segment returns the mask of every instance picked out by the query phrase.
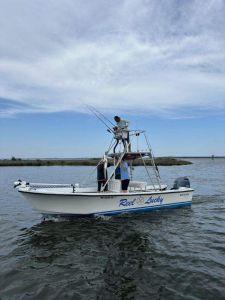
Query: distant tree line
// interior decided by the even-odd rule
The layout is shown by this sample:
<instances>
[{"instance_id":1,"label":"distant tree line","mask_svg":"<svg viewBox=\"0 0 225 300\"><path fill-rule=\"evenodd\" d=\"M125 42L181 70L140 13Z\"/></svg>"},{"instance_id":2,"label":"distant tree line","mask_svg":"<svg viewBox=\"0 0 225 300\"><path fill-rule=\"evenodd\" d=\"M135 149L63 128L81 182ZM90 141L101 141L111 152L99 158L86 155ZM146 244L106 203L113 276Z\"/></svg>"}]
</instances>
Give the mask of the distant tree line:
<instances>
[{"instance_id":1,"label":"distant tree line","mask_svg":"<svg viewBox=\"0 0 225 300\"><path fill-rule=\"evenodd\" d=\"M11 159L6 159L0 160L0 166L57 166L55 165L62 166L96 166L101 158L76 159L70 159L66 160L54 159L49 160L43 159L23 159L12 156ZM170 157L159 157L161 158L156 158L155 162L159 166L185 165L190 164L192 163L190 162L185 160L177 159ZM133 166L142 166L143 164L142 160L140 159L136 159L138 160L133 161ZM147 159L145 159L145 164L148 165L152 165L152 164L151 160ZM113 161L111 161L111 164L113 164Z\"/></svg>"}]
</instances>

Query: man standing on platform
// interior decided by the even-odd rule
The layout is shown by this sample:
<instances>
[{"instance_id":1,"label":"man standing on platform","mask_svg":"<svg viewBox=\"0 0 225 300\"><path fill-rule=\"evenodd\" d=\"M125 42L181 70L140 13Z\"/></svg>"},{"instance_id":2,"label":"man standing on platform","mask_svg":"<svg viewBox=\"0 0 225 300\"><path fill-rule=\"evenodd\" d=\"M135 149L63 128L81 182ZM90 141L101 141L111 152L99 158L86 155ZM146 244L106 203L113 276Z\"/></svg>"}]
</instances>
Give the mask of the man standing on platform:
<instances>
[{"instance_id":1,"label":"man standing on platform","mask_svg":"<svg viewBox=\"0 0 225 300\"><path fill-rule=\"evenodd\" d=\"M116 149L116 148L120 140L122 140L124 146L124 150L130 152L131 150L129 136L129 122L126 120L121 119L119 116L115 116L114 119L115 120L117 125L113 128L114 133L114 137L117 141L116 145L114 147L114 154Z\"/></svg>"}]
</instances>

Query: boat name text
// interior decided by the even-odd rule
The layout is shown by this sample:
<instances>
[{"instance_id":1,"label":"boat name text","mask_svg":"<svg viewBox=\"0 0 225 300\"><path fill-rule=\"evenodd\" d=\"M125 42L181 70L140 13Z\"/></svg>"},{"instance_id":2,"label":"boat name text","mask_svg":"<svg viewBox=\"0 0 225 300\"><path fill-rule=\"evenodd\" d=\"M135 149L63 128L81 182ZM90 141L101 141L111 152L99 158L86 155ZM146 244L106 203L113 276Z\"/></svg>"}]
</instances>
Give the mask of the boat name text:
<instances>
[{"instance_id":1,"label":"boat name text","mask_svg":"<svg viewBox=\"0 0 225 300\"><path fill-rule=\"evenodd\" d=\"M132 200L125 199L121 199L119 205L120 206L132 206L136 204L137 205L154 204L156 204L161 205L163 201L163 197L161 196L155 197L151 196L147 199L143 198L145 197L139 196L141 197L137 197Z\"/></svg>"}]
</instances>

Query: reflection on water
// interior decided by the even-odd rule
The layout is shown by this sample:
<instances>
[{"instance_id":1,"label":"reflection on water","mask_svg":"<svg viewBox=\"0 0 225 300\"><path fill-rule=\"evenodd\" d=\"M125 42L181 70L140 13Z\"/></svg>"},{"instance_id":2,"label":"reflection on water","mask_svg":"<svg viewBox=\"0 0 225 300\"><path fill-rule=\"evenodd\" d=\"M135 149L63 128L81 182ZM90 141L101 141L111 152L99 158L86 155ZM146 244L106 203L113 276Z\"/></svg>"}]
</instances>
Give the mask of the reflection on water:
<instances>
[{"instance_id":1,"label":"reflection on water","mask_svg":"<svg viewBox=\"0 0 225 300\"><path fill-rule=\"evenodd\" d=\"M65 276L69 278L69 282L65 281L60 284L64 285L63 293L59 293L58 296L67 295L68 284L74 283L75 286L79 282L81 290L85 290L85 294L91 297L94 295L99 299L112 299L112 294L117 299L130 299L134 295L138 288L138 283L142 276L144 264L147 256L150 256L148 235L137 230L136 226L129 217L125 218L118 218L107 220L82 218L61 222L46 221L23 230L19 237L18 246L10 255L19 257L20 261L19 267L22 267L25 274L31 278L37 276L37 272L41 272L41 276L47 285L49 279L48 275L52 274L58 282L61 271L65 272ZM18 287L18 292L23 293L24 287ZM45 285L45 296L49 295ZM30 288L27 285L26 290ZM80 281L82 278L82 285Z\"/></svg>"},{"instance_id":2,"label":"reflection on water","mask_svg":"<svg viewBox=\"0 0 225 300\"><path fill-rule=\"evenodd\" d=\"M138 283L143 270L143 266L146 259L146 256L149 249L148 246L148 241L147 237L143 234L134 230L127 228L128 234L123 230L117 233L119 236L115 243L110 246L108 253L108 257L103 272L104 273L103 277L104 283L98 292L99 298L102 299L110 299L110 296L113 295L119 299L129 299L134 296L138 288Z\"/></svg>"}]
</instances>

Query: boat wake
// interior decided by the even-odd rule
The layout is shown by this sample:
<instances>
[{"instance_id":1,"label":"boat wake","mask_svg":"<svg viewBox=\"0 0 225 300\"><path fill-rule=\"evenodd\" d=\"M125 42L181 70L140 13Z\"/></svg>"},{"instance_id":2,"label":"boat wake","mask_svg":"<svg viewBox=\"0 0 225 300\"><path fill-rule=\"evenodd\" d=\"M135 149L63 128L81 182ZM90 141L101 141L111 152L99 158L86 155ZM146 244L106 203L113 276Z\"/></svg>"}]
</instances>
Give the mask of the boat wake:
<instances>
[{"instance_id":1,"label":"boat wake","mask_svg":"<svg viewBox=\"0 0 225 300\"><path fill-rule=\"evenodd\" d=\"M109 221L110 220L114 217L112 216L104 215L94 214L93 217L97 220Z\"/></svg>"},{"instance_id":2,"label":"boat wake","mask_svg":"<svg viewBox=\"0 0 225 300\"><path fill-rule=\"evenodd\" d=\"M214 195L195 195L193 198L193 203L192 201L193 206L194 204L198 204L202 203L211 202L224 201L225 199L225 194L216 194Z\"/></svg>"}]
</instances>

